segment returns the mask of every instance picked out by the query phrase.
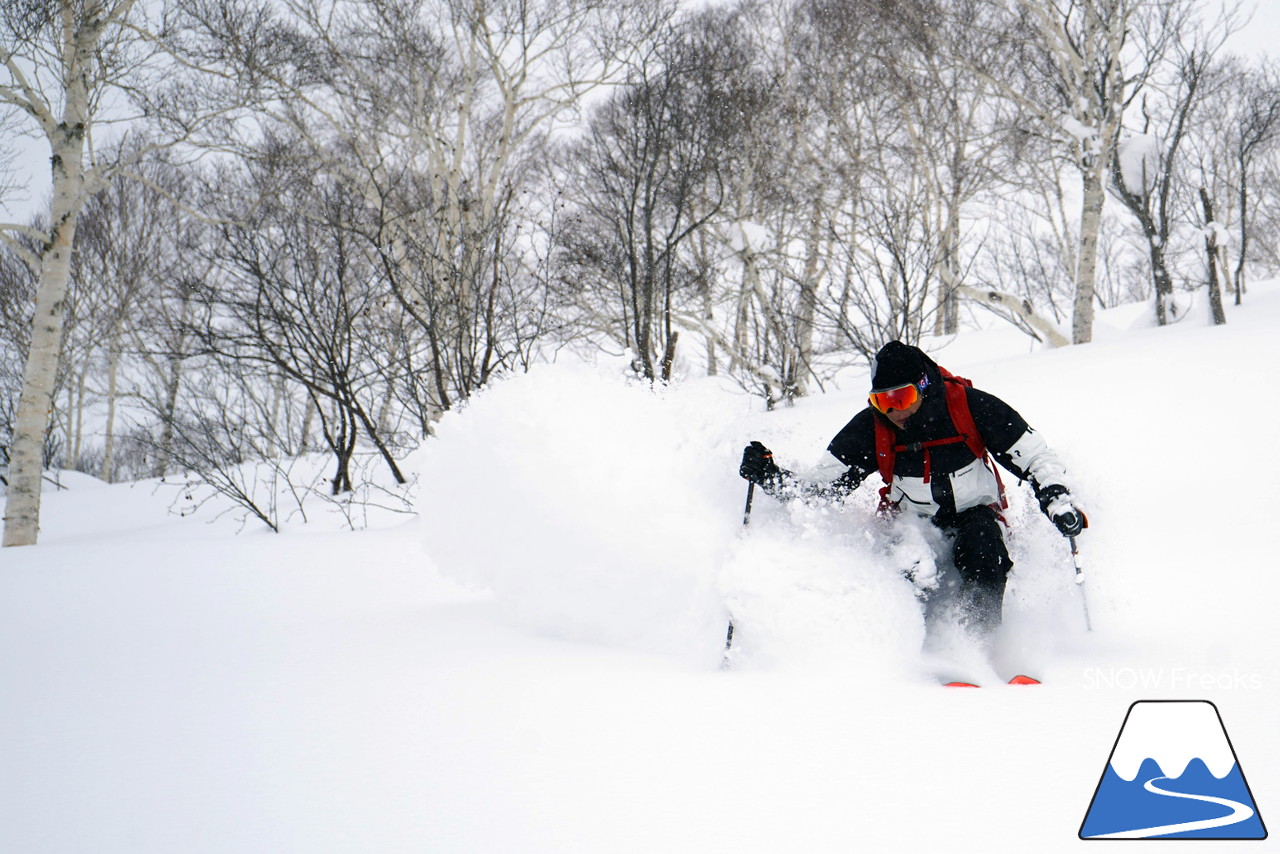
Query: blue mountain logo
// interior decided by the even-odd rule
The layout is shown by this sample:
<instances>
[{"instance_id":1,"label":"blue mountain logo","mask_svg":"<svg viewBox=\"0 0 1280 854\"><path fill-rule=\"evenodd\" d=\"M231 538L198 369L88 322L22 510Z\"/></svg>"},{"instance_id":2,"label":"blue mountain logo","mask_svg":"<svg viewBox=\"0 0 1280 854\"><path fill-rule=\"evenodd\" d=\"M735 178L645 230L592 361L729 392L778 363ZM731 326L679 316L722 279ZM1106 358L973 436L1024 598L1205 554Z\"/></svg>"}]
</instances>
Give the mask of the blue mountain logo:
<instances>
[{"instance_id":1,"label":"blue mountain logo","mask_svg":"<svg viewBox=\"0 0 1280 854\"><path fill-rule=\"evenodd\" d=\"M1080 839L1265 839L1268 835L1215 704L1208 701L1137 701L1129 709L1079 833Z\"/></svg>"}]
</instances>

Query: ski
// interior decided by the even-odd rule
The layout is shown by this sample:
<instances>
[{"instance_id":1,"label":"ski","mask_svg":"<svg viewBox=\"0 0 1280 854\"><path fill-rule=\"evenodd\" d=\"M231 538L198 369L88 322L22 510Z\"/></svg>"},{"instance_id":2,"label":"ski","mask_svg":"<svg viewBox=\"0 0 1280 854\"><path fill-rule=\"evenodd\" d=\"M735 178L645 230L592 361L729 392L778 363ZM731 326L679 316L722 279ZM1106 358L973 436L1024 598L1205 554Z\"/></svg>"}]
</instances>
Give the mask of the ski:
<instances>
[{"instance_id":1,"label":"ski","mask_svg":"<svg viewBox=\"0 0 1280 854\"><path fill-rule=\"evenodd\" d=\"M1039 680L1024 674L1018 674L1008 680L1007 684L1016 686L1029 685L1039 685L1043 683ZM952 680L939 683L943 686L941 687L954 688L978 688L982 686L978 683L960 680Z\"/></svg>"}]
</instances>

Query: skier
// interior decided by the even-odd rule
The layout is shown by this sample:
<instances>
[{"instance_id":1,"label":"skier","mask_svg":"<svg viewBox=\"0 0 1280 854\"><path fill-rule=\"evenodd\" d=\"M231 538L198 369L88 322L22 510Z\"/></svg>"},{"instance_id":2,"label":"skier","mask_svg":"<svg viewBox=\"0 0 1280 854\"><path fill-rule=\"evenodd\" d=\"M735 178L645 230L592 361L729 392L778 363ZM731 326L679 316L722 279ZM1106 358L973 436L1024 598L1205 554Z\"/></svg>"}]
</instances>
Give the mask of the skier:
<instances>
[{"instance_id":1,"label":"skier","mask_svg":"<svg viewBox=\"0 0 1280 854\"><path fill-rule=\"evenodd\" d=\"M877 470L886 481L880 509L890 513L904 510L930 519L950 540L952 561L961 581L958 597L975 633L987 637L1001 622L1003 593L1012 564L1002 533L1003 490L997 470L988 462L987 451L1006 469L1031 483L1042 510L1064 536L1075 537L1086 527L1088 521L1071 494L1060 459L1014 409L998 398L948 374L919 348L891 340L876 353L868 406L853 417L832 440L827 449L846 471L827 484L813 484L776 465L769 449L756 440L744 449L739 475L776 497L843 498Z\"/></svg>"}]
</instances>

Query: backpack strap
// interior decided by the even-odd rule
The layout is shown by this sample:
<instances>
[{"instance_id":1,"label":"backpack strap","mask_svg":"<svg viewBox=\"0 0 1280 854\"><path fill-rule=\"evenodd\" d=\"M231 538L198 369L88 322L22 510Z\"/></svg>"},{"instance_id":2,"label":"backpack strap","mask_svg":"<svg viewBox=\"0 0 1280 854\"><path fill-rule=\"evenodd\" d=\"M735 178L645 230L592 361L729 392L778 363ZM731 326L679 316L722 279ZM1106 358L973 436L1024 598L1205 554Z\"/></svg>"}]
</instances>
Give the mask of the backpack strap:
<instances>
[{"instance_id":1,"label":"backpack strap","mask_svg":"<svg viewBox=\"0 0 1280 854\"><path fill-rule=\"evenodd\" d=\"M1000 511L1008 508L1004 485L998 469L991 459L969 407L966 389L972 386L972 381L952 374L940 365L948 414L960 435L907 445L896 443L892 428L881 418L874 418L877 467L884 484L880 491L880 512L886 512L891 506L889 499L897 451L924 451L924 482L929 482L931 474L931 457L929 451L931 447L964 442L969 449L995 476L998 488Z\"/></svg>"},{"instance_id":2,"label":"backpack strap","mask_svg":"<svg viewBox=\"0 0 1280 854\"><path fill-rule=\"evenodd\" d=\"M971 386L959 378L945 377L944 382L948 412L954 425L959 432L959 440L964 441L971 452L979 459L986 458L987 449L972 415L968 402L966 389Z\"/></svg>"},{"instance_id":3,"label":"backpack strap","mask_svg":"<svg viewBox=\"0 0 1280 854\"><path fill-rule=\"evenodd\" d=\"M885 485L879 490L880 500L878 511L883 514L891 512L891 504L889 500L896 457L896 449L893 432L889 425L885 423L883 418L877 417L873 419L875 433L876 455L878 470Z\"/></svg>"},{"instance_id":4,"label":"backpack strap","mask_svg":"<svg viewBox=\"0 0 1280 854\"><path fill-rule=\"evenodd\" d=\"M966 389L972 386L971 381L952 375L940 368L943 372L948 410L954 425L969 449L994 475L997 483L999 500L999 510L1009 509L1004 485L998 468L990 456L972 415L968 402Z\"/></svg>"}]
</instances>

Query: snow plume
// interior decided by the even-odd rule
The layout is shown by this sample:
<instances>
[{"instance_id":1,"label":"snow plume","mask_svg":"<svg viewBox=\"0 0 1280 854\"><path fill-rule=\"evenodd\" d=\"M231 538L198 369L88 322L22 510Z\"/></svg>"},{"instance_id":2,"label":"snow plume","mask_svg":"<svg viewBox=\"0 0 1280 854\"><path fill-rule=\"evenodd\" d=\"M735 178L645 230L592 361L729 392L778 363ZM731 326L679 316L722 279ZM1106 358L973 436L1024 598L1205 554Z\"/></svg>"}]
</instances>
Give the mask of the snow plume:
<instances>
[{"instance_id":1,"label":"snow plume","mask_svg":"<svg viewBox=\"0 0 1280 854\"><path fill-rule=\"evenodd\" d=\"M542 635L684 657L697 667L718 665L730 617L735 622L734 666L761 669L892 667L919 651L923 633L921 609L898 563L915 563L913 540L877 528L868 507L778 502L757 489L750 527L741 526L745 483L736 475L744 428L734 409L744 414L759 404L709 379L658 390L625 379L623 370L560 363L503 381L475 398L463 411L447 416L418 459L422 482L418 507L430 556L457 580L492 591L514 623ZM450 484L450 490L432 490L432 483Z\"/></svg>"},{"instance_id":2,"label":"snow plume","mask_svg":"<svg viewBox=\"0 0 1280 854\"><path fill-rule=\"evenodd\" d=\"M701 656L718 657L727 623L724 604L713 585L728 542L736 532L741 481L736 478L736 449L713 441L725 419L723 397L709 402L698 388L658 390L627 380L622 369L560 364L536 367L530 373L500 382L439 423L438 435L421 450L422 487L418 506L430 555L454 576L470 585L491 589L518 625L555 637L663 652L694 651ZM432 483L447 484L449 489L432 490Z\"/></svg>"},{"instance_id":3,"label":"snow plume","mask_svg":"<svg viewBox=\"0 0 1280 854\"><path fill-rule=\"evenodd\" d=\"M795 502L782 506L771 502L760 510L759 517L734 545L720 581L735 620L735 648L732 654L735 669L743 668L901 671L920 650L924 635L923 613L905 573L917 567L919 557L929 580L934 569L928 549L921 550L913 531L885 527L865 508Z\"/></svg>"},{"instance_id":4,"label":"snow plume","mask_svg":"<svg viewBox=\"0 0 1280 854\"><path fill-rule=\"evenodd\" d=\"M784 465L817 482L832 474L801 461L801 452L820 447L848 409L762 413L760 402L712 378L655 389L631 379L622 361L601 368L575 363L540 366L496 384L444 419L415 462L420 478L418 505L426 549L434 563L456 580L493 593L507 620L529 632L575 642L626 648L686 661L696 669L718 665L729 620L734 621L733 669L859 671L914 678L928 624L956 617L925 611L922 592L955 584L947 544L929 523L904 517L890 526L875 517L876 489L864 487L843 503L778 501L757 488L749 527L741 525L745 484L736 473L746 439L764 438ZM1078 632L1082 615L1064 543L1025 490L1010 489L1011 555L1015 562L999 646L1009 654L1046 653L1054 638ZM933 653L956 654L944 631Z\"/></svg>"}]
</instances>

